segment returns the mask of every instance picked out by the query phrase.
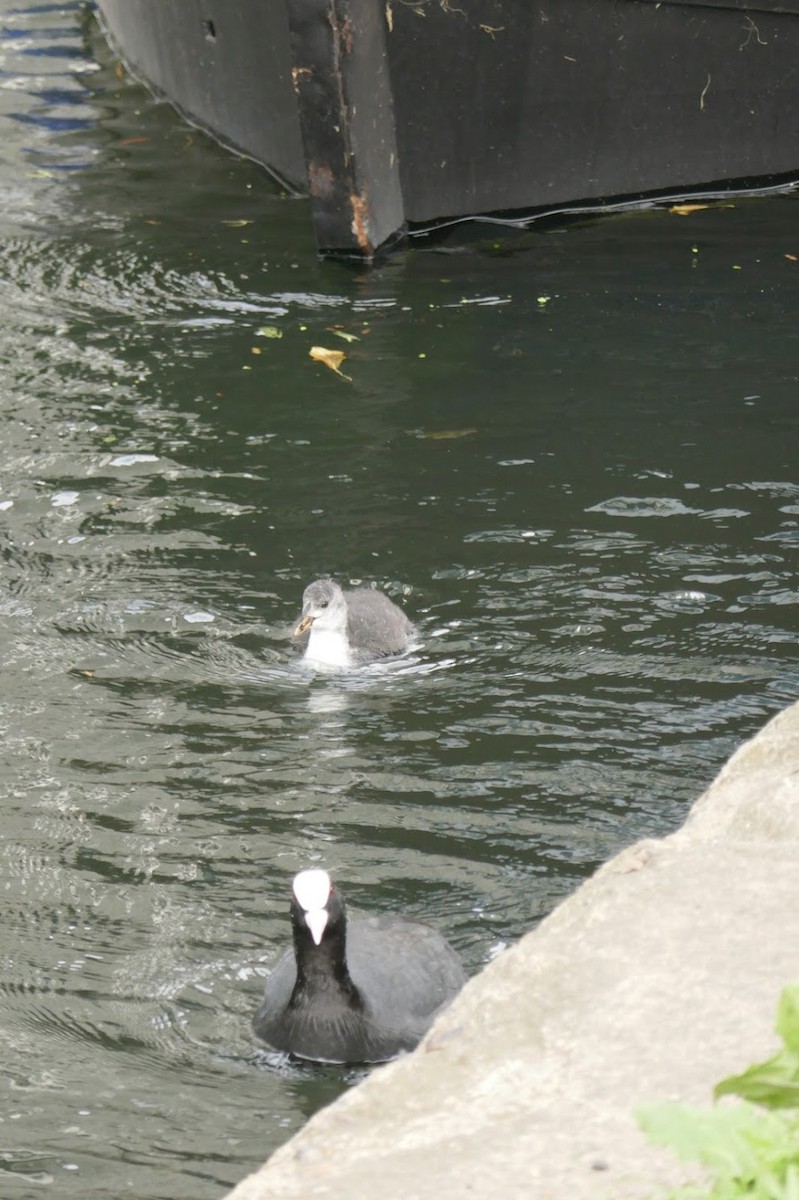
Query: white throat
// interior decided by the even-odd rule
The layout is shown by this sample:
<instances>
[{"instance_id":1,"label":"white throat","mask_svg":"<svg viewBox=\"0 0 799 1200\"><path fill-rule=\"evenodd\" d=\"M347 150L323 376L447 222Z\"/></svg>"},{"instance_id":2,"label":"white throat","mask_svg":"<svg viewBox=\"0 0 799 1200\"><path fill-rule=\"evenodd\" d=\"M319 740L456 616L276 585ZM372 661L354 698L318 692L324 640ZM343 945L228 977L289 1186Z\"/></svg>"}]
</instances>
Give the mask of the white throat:
<instances>
[{"instance_id":1,"label":"white throat","mask_svg":"<svg viewBox=\"0 0 799 1200\"><path fill-rule=\"evenodd\" d=\"M311 626L309 641L305 653L305 658L325 665L339 667L350 667L353 662L348 643L343 633L328 630L318 629L315 623Z\"/></svg>"}]
</instances>

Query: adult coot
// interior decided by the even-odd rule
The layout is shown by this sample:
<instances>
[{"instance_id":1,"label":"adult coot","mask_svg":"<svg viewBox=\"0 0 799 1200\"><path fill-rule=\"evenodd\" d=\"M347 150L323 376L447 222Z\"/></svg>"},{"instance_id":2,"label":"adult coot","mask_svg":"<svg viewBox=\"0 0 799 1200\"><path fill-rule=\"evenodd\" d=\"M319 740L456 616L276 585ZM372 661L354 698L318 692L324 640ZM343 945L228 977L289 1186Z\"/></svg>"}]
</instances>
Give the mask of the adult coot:
<instances>
[{"instance_id":1,"label":"adult coot","mask_svg":"<svg viewBox=\"0 0 799 1200\"><path fill-rule=\"evenodd\" d=\"M294 879L291 908L294 947L284 952L267 979L263 1001L253 1019L255 1033L272 1047L310 1061L340 1063L382 1062L416 1046L438 1013L454 998L466 980L460 960L450 945L431 926L403 916L379 916L347 921L344 901L324 870L301 871Z\"/></svg>"},{"instance_id":2,"label":"adult coot","mask_svg":"<svg viewBox=\"0 0 799 1200\"><path fill-rule=\"evenodd\" d=\"M381 591L369 588L362 588L344 591L333 579L323 578L309 584L303 594L302 615L293 632L307 658L331 666L344 667L358 665L403 652L412 642L415 630L405 613Z\"/></svg>"}]
</instances>

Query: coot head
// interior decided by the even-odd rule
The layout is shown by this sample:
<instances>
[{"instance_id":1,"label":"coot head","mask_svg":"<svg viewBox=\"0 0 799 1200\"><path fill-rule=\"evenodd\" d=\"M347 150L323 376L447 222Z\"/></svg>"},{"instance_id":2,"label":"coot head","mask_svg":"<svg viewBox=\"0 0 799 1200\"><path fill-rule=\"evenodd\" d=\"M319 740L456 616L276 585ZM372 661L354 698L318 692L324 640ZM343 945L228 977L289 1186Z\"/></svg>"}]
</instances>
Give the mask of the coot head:
<instances>
[{"instance_id":1,"label":"coot head","mask_svg":"<svg viewBox=\"0 0 799 1200\"><path fill-rule=\"evenodd\" d=\"M344 592L334 580L327 578L321 578L308 585L303 594L301 618L294 629L294 636L300 638L313 627L318 631L345 634L348 616L347 605Z\"/></svg>"}]
</instances>

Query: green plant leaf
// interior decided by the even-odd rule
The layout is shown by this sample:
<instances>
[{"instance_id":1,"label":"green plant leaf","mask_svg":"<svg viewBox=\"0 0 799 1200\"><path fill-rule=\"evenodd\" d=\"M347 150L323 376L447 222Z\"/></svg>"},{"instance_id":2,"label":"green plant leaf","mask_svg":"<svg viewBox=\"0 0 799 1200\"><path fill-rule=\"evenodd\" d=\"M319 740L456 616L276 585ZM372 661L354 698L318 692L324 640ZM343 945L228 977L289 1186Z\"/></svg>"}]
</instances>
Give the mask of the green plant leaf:
<instances>
[{"instance_id":1,"label":"green plant leaf","mask_svg":"<svg viewBox=\"0 0 799 1200\"><path fill-rule=\"evenodd\" d=\"M727 1077L716 1085L713 1093L714 1099L731 1094L770 1109L786 1108L799 1106L799 1054L784 1049L767 1061L754 1065L739 1075Z\"/></svg>"},{"instance_id":2,"label":"green plant leaf","mask_svg":"<svg viewBox=\"0 0 799 1200\"><path fill-rule=\"evenodd\" d=\"M781 994L777 1013L776 1028L787 1049L799 1055L799 984L785 986Z\"/></svg>"},{"instance_id":3,"label":"green plant leaf","mask_svg":"<svg viewBox=\"0 0 799 1200\"><path fill-rule=\"evenodd\" d=\"M676 1103L651 1104L637 1110L638 1123L653 1143L670 1146L681 1158L699 1162L712 1169L714 1176L704 1188L691 1185L671 1191L669 1200L799 1200L799 985L790 985L781 994L777 1017L777 1028L785 1047L766 1062L755 1064L746 1071L719 1082L713 1096L734 1094L742 1098L742 1103L720 1106L708 1111Z\"/></svg>"},{"instance_id":4,"label":"green plant leaf","mask_svg":"<svg viewBox=\"0 0 799 1200\"><path fill-rule=\"evenodd\" d=\"M757 1157L750 1139L765 1116L747 1105L707 1110L672 1102L647 1104L636 1111L636 1117L641 1128L652 1143L669 1146L682 1160L702 1162L727 1175L750 1178L757 1169Z\"/></svg>"},{"instance_id":5,"label":"green plant leaf","mask_svg":"<svg viewBox=\"0 0 799 1200\"><path fill-rule=\"evenodd\" d=\"M785 1200L799 1200L799 1164L793 1163L788 1166L786 1173L784 1191L784 1196Z\"/></svg>"},{"instance_id":6,"label":"green plant leaf","mask_svg":"<svg viewBox=\"0 0 799 1200\"><path fill-rule=\"evenodd\" d=\"M783 989L778 1006L776 1027L786 1047L770 1059L752 1066L743 1073L725 1078L714 1089L714 1100L724 1095L733 1094L770 1109L794 1107L799 1106L799 985L792 985Z\"/></svg>"}]
</instances>

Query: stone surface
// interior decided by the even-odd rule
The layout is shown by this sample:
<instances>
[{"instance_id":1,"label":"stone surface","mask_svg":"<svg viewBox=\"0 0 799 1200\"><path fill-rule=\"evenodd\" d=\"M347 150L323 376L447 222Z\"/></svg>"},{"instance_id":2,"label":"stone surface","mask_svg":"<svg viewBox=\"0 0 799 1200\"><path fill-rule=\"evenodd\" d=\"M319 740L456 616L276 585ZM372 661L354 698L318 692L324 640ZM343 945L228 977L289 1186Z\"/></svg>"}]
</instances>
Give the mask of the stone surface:
<instances>
[{"instance_id":1,"label":"stone surface","mask_svg":"<svg viewBox=\"0 0 799 1200\"><path fill-rule=\"evenodd\" d=\"M636 1105L656 1098L708 1104L714 1082L774 1052L778 1043L772 1024L782 986L799 978L799 704L778 715L733 756L675 835L632 845L604 866L539 926L474 977L415 1052L379 1070L309 1121L306 1127L228 1195L230 1200L333 1197L351 1200L415 1200L502 1196L502 1200L620 1200L651 1197L688 1178L691 1168L646 1142L633 1117Z\"/></svg>"}]
</instances>

